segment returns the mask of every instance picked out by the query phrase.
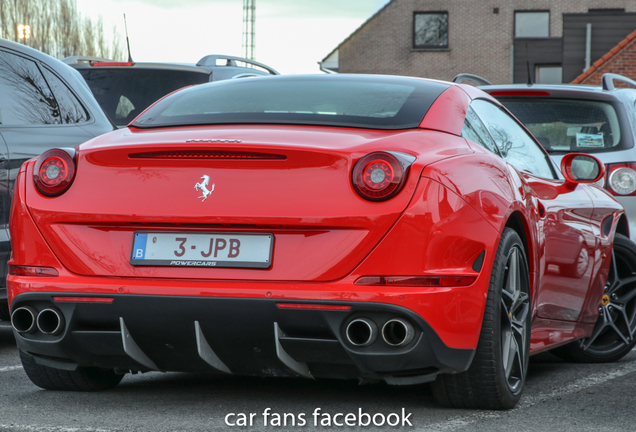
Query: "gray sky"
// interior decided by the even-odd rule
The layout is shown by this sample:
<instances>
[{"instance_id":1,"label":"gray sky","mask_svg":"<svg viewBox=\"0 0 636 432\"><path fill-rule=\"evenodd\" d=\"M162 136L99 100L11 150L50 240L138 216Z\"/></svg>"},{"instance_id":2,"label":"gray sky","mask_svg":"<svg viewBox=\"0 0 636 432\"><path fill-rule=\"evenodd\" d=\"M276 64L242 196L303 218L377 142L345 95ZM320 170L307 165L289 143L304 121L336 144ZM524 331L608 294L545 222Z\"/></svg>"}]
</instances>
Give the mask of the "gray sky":
<instances>
[{"instance_id":1,"label":"gray sky","mask_svg":"<svg viewBox=\"0 0 636 432\"><path fill-rule=\"evenodd\" d=\"M126 13L132 56L137 61L185 62L195 63L205 55L212 54L242 55L242 26L243 0L77 0L78 9L84 15L94 19L102 15L109 34L111 26L116 25L123 35L123 14ZM283 73L319 73L318 62L377 11L386 4L389 0L256 0L255 49L256 60L267 64Z\"/></svg>"}]
</instances>

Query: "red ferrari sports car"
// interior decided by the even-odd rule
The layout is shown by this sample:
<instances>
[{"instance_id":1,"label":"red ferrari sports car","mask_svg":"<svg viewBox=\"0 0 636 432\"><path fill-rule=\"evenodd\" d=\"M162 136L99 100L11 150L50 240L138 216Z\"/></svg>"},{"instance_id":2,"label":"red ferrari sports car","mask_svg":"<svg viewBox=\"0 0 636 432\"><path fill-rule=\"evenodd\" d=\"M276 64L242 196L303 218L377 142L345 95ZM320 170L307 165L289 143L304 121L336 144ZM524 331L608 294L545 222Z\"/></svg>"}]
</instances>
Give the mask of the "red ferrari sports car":
<instances>
[{"instance_id":1,"label":"red ferrari sports car","mask_svg":"<svg viewBox=\"0 0 636 432\"><path fill-rule=\"evenodd\" d=\"M570 154L563 159L559 172L539 144L494 98L472 87L417 78L353 75L285 76L219 82L182 89L157 102L125 128L94 139L74 148L52 150L22 165L15 188L10 227L13 248L8 284L13 326L25 371L35 384L46 389L99 390L116 386L126 372L177 371L261 376L356 379L401 385L431 382L436 399L445 406L508 409L521 397L530 355L550 349L567 358L584 361L612 361L625 355L635 343L636 247L628 239L628 225L621 205L593 183L603 177L603 165L587 154Z\"/></svg>"}]
</instances>

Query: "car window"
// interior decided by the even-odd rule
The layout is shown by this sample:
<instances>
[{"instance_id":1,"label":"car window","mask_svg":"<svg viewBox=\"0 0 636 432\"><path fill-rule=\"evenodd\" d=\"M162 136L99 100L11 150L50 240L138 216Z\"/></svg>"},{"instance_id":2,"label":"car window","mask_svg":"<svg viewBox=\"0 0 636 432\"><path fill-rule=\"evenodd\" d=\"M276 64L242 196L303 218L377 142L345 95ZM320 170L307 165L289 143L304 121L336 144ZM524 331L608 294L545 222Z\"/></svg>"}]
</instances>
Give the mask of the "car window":
<instances>
[{"instance_id":1,"label":"car window","mask_svg":"<svg viewBox=\"0 0 636 432\"><path fill-rule=\"evenodd\" d=\"M86 111L78 99L64 83L54 74L43 66L42 72L52 91L59 106L59 108L61 123L78 123L88 121L88 116Z\"/></svg>"},{"instance_id":2,"label":"car window","mask_svg":"<svg viewBox=\"0 0 636 432\"><path fill-rule=\"evenodd\" d=\"M61 123L60 111L56 100L35 62L0 49L0 124L11 126L54 124Z\"/></svg>"},{"instance_id":3,"label":"car window","mask_svg":"<svg viewBox=\"0 0 636 432\"><path fill-rule=\"evenodd\" d=\"M527 132L504 110L492 103L484 100L474 100L471 106L485 125L496 143L501 155L506 161L520 170L529 172L540 177L554 179L555 175L551 168L548 157L541 148Z\"/></svg>"},{"instance_id":4,"label":"car window","mask_svg":"<svg viewBox=\"0 0 636 432\"><path fill-rule=\"evenodd\" d=\"M499 152L492 138L482 122L472 108L469 106L462 131L462 137L463 137L486 148L494 153L499 155Z\"/></svg>"},{"instance_id":5,"label":"car window","mask_svg":"<svg viewBox=\"0 0 636 432\"><path fill-rule=\"evenodd\" d=\"M632 89L619 89L616 93L616 95L621 101L626 110L628 118L632 128L632 130L636 131L636 90Z\"/></svg>"},{"instance_id":6,"label":"car window","mask_svg":"<svg viewBox=\"0 0 636 432\"><path fill-rule=\"evenodd\" d=\"M209 82L210 72L198 72L174 70L158 70L139 68L106 68L94 67L90 69L79 69L104 112L119 126L126 125L146 108L162 97L178 89L193 85Z\"/></svg>"},{"instance_id":7,"label":"car window","mask_svg":"<svg viewBox=\"0 0 636 432\"><path fill-rule=\"evenodd\" d=\"M188 125L230 124L293 124L384 129L390 130L414 128L419 126L431 105L448 86L440 82L416 81L401 77L341 75L283 76L221 81L189 88L178 92L162 100L153 106L134 122L132 126L142 128Z\"/></svg>"},{"instance_id":8,"label":"car window","mask_svg":"<svg viewBox=\"0 0 636 432\"><path fill-rule=\"evenodd\" d=\"M610 102L575 99L541 98L502 98L501 102L527 127L548 152L580 152L591 153L614 149L619 145L621 138L620 123L615 109Z\"/></svg>"}]
</instances>

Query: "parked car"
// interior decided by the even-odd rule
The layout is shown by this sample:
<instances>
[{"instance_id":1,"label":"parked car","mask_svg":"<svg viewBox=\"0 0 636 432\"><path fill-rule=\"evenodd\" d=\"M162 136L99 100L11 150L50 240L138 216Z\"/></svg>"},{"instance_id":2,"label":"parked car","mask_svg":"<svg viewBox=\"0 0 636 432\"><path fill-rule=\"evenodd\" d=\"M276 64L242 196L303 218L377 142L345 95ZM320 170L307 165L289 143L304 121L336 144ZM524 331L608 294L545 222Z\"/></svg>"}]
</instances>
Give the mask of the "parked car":
<instances>
[{"instance_id":1,"label":"parked car","mask_svg":"<svg viewBox=\"0 0 636 432\"><path fill-rule=\"evenodd\" d=\"M11 252L10 238L8 229L10 205L16 176L23 162L53 147L73 146L108 131L112 131L114 127L99 107L83 79L78 73L58 60L28 47L0 38L0 223L2 227L0 231L0 319L9 319L6 288L7 262Z\"/></svg>"},{"instance_id":2,"label":"parked car","mask_svg":"<svg viewBox=\"0 0 636 432\"><path fill-rule=\"evenodd\" d=\"M605 74L602 78L603 87L583 85L500 85L479 87L503 103L535 136L556 162L560 163L563 156L571 152L582 152L593 154L606 165L606 174L600 182L624 207L628 216L632 239L636 234L636 82L628 78L615 74ZM617 87L614 83L621 83L629 87Z\"/></svg>"},{"instance_id":3,"label":"parked car","mask_svg":"<svg viewBox=\"0 0 636 432\"><path fill-rule=\"evenodd\" d=\"M267 65L245 58L222 55L209 55L204 57L195 64L132 62L120 62L108 59L76 56L65 58L63 61L79 71L85 79L102 108L118 127L124 127L146 108L162 97L182 87L221 80L273 75L280 75L277 71Z\"/></svg>"},{"instance_id":4,"label":"parked car","mask_svg":"<svg viewBox=\"0 0 636 432\"><path fill-rule=\"evenodd\" d=\"M541 146L495 99L474 87L414 78L368 75L295 76L223 81L186 88L162 99L127 127L73 148L51 150L21 167L10 227L15 247L8 278L13 325L25 372L35 384L45 389L100 390L116 386L127 371L178 371L244 375L319 377L379 381L400 385L432 382L436 399L446 406L508 409L520 399L528 368L528 356L582 339L585 343L560 348L584 361L614 361L633 348L636 318L616 311L634 310L635 288L627 275L636 270L636 246L628 238L628 224L622 207L605 191L592 185L604 175L604 165L591 156L575 152L562 159L562 178Z\"/></svg>"}]
</instances>

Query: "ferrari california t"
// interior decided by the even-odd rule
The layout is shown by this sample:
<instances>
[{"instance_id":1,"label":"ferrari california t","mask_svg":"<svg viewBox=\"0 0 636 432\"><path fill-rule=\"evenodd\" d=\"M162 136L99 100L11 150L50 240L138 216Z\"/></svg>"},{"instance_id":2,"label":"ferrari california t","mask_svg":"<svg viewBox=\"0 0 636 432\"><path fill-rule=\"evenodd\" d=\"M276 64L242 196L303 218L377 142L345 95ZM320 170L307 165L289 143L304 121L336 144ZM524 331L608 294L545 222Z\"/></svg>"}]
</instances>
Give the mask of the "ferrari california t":
<instances>
[{"instance_id":1,"label":"ferrari california t","mask_svg":"<svg viewBox=\"0 0 636 432\"><path fill-rule=\"evenodd\" d=\"M593 156L573 152L563 158L559 172L541 146L495 99L474 87L416 78L354 75L286 76L223 81L182 89L157 102L126 127L74 147L51 150L23 165L17 179L10 226L13 249L8 281L13 326L25 372L38 387L60 390L101 390L116 386L127 372L174 371L262 376L355 379L401 385L431 382L436 400L445 406L510 409L520 400L530 355L557 348L557 354L583 361L612 361L624 356L634 346L636 246L630 242L624 209L606 192L592 184L604 176L604 166Z\"/></svg>"}]
</instances>

